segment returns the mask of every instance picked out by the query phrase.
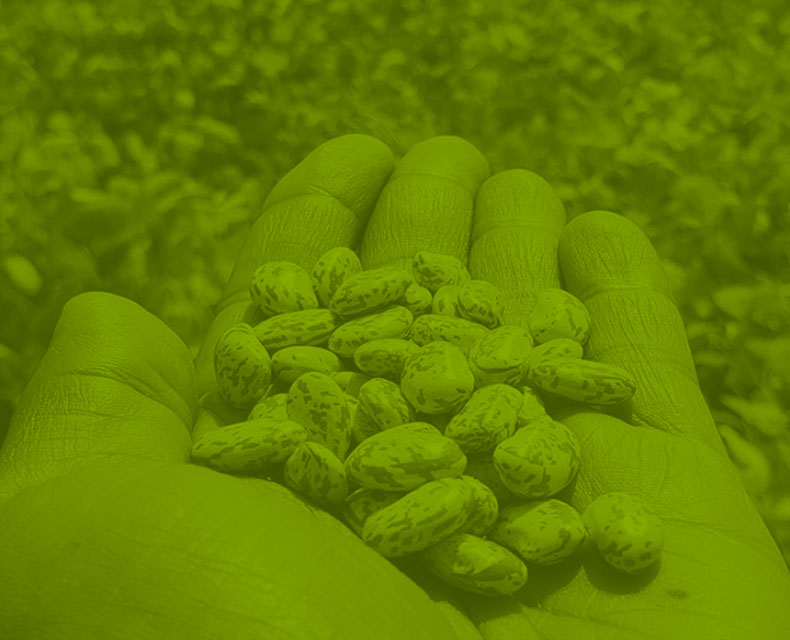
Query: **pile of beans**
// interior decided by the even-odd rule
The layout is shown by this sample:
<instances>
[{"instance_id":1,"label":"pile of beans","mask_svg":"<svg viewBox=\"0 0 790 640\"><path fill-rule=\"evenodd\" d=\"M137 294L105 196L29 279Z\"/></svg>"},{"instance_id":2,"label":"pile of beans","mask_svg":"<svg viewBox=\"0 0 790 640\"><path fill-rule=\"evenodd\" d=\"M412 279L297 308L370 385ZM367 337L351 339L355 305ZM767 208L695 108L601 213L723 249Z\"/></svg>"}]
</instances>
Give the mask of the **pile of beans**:
<instances>
[{"instance_id":1,"label":"pile of beans","mask_svg":"<svg viewBox=\"0 0 790 640\"><path fill-rule=\"evenodd\" d=\"M410 270L394 267L364 270L355 252L341 246L324 253L310 272L290 261L267 262L254 272L250 285L249 322L238 323L220 337L215 347L215 368L219 394L231 408L249 413L247 420L209 430L193 441L192 461L223 472L277 480L341 520L374 550L391 559L413 554L433 573L458 588L486 595L512 594L527 582L527 563L552 566L577 553L587 541L596 545L605 561L622 573L639 573L657 562L664 542L660 520L634 496L618 492L598 496L582 514L555 496L572 482L579 468L579 444L572 430L547 414L545 399L554 398L604 407L627 401L637 388L631 374L617 367L583 359L583 347L590 334L590 316L582 302L561 288L539 291L527 328L502 324L503 301L499 289L486 281L472 279L463 263L454 257L421 251L414 255Z\"/></svg>"}]
</instances>

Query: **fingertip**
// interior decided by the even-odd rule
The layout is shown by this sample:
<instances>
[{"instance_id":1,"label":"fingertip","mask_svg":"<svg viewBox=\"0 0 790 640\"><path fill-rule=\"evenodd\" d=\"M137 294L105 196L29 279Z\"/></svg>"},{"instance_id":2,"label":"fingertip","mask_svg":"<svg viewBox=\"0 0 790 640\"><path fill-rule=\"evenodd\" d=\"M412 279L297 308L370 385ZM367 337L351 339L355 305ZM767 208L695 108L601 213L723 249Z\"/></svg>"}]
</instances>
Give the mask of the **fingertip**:
<instances>
[{"instance_id":1,"label":"fingertip","mask_svg":"<svg viewBox=\"0 0 790 640\"><path fill-rule=\"evenodd\" d=\"M671 293L666 275L663 270L660 259L651 242L642 229L626 217L610 211L593 210L577 216L567 224L561 235L558 250L560 269L566 288L579 298L586 299L603 289L638 287L655 290L671 298Z\"/></svg>"}]
</instances>

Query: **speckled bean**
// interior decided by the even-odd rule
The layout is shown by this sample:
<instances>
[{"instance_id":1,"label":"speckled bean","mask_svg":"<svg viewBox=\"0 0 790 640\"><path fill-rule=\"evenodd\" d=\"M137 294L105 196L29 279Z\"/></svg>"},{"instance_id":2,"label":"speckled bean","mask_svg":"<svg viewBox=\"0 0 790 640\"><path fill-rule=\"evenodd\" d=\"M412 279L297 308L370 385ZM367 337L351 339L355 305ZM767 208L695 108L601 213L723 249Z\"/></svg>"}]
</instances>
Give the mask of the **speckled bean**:
<instances>
[{"instance_id":1,"label":"speckled bean","mask_svg":"<svg viewBox=\"0 0 790 640\"><path fill-rule=\"evenodd\" d=\"M318 308L318 301L313 290L310 276L306 270L298 264L287 261L270 261L260 266L253 272L250 285L250 294L253 301L261 310L265 316L271 316L282 313Z\"/></svg>"},{"instance_id":2,"label":"speckled bean","mask_svg":"<svg viewBox=\"0 0 790 640\"><path fill-rule=\"evenodd\" d=\"M234 473L253 473L266 470L271 464L284 461L299 445L307 439L307 430L301 425L292 421L281 421L268 418L259 418L210 430L195 440L191 450L192 459L196 462L220 471Z\"/></svg>"},{"instance_id":3,"label":"speckled bean","mask_svg":"<svg viewBox=\"0 0 790 640\"><path fill-rule=\"evenodd\" d=\"M384 430L413 421L414 417L414 411L403 395L398 384L383 378L372 378L361 387L357 398L360 410L365 412L377 427L377 430Z\"/></svg>"},{"instance_id":4,"label":"speckled bean","mask_svg":"<svg viewBox=\"0 0 790 640\"><path fill-rule=\"evenodd\" d=\"M526 329L518 326L506 325L493 329L474 343L469 352L468 357L470 367L475 377L477 388L494 383L503 383L511 385L518 385L526 375L528 370L533 344L533 338Z\"/></svg>"},{"instance_id":5,"label":"speckled bean","mask_svg":"<svg viewBox=\"0 0 790 640\"><path fill-rule=\"evenodd\" d=\"M277 420L289 420L286 408L287 393L279 393L261 399L253 408L248 416L248 420L250 420L267 417Z\"/></svg>"},{"instance_id":6,"label":"speckled bean","mask_svg":"<svg viewBox=\"0 0 790 640\"><path fill-rule=\"evenodd\" d=\"M518 496L525 498L544 498L555 495L570 483L578 471L580 459L580 451L578 439L568 427L561 423L553 420L537 421L530 426L519 430L512 436L499 444L494 451L493 458L496 470L506 487Z\"/></svg>"},{"instance_id":7,"label":"speckled bean","mask_svg":"<svg viewBox=\"0 0 790 640\"><path fill-rule=\"evenodd\" d=\"M345 400L345 394L333 380L325 374L317 372L308 372L300 376L291 386L288 392L286 407L289 418L305 427L309 435L308 440L324 445L340 459L344 460L350 444L351 436L351 428L348 409Z\"/></svg>"},{"instance_id":8,"label":"speckled bean","mask_svg":"<svg viewBox=\"0 0 790 640\"><path fill-rule=\"evenodd\" d=\"M543 566L554 565L571 556L582 546L587 537L587 531L581 516L570 504L554 499L523 502L510 505L502 510L498 520L489 533L489 538L513 550L525 560Z\"/></svg>"},{"instance_id":9,"label":"speckled bean","mask_svg":"<svg viewBox=\"0 0 790 640\"><path fill-rule=\"evenodd\" d=\"M288 458L285 463L283 472L286 485L302 494L320 505L332 507L341 503L347 495L348 487L343 463L337 456L324 446L314 442L302 442Z\"/></svg>"},{"instance_id":10,"label":"speckled bean","mask_svg":"<svg viewBox=\"0 0 790 640\"><path fill-rule=\"evenodd\" d=\"M448 342L436 341L423 346L406 361L400 384L403 394L417 411L434 414L447 413L457 410L471 397L474 387L474 377L469 367L465 356L460 348Z\"/></svg>"},{"instance_id":11,"label":"speckled bean","mask_svg":"<svg viewBox=\"0 0 790 640\"><path fill-rule=\"evenodd\" d=\"M600 496L584 509L583 520L590 535L604 560L618 571L627 574L634 574L647 569L659 561L664 544L663 526L660 518L648 508L644 502L635 496L621 492L611 492Z\"/></svg>"},{"instance_id":12,"label":"speckled bean","mask_svg":"<svg viewBox=\"0 0 790 640\"><path fill-rule=\"evenodd\" d=\"M464 474L459 478L467 483L472 492L470 512L467 520L458 532L482 536L488 532L498 518L499 512L499 506L495 494L487 485L475 477Z\"/></svg>"},{"instance_id":13,"label":"speckled bean","mask_svg":"<svg viewBox=\"0 0 790 640\"><path fill-rule=\"evenodd\" d=\"M504 301L501 291L488 281L480 280L471 280L459 286L457 301L457 311L459 316L468 320L479 323L491 329L498 327L501 323L504 306Z\"/></svg>"},{"instance_id":14,"label":"speckled bean","mask_svg":"<svg viewBox=\"0 0 790 640\"><path fill-rule=\"evenodd\" d=\"M468 518L471 498L471 491L466 483L459 479L446 477L423 484L388 506L383 508L369 516L364 523L362 537L365 542L385 557L399 557L425 549L439 542L459 529Z\"/></svg>"},{"instance_id":15,"label":"speckled bean","mask_svg":"<svg viewBox=\"0 0 790 640\"><path fill-rule=\"evenodd\" d=\"M415 282L412 282L397 303L409 309L415 317L431 312L432 304L432 294L428 289L419 285Z\"/></svg>"},{"instance_id":16,"label":"speckled bean","mask_svg":"<svg viewBox=\"0 0 790 640\"><path fill-rule=\"evenodd\" d=\"M369 516L383 508L392 504L408 492L400 492L386 491L378 489L360 488L355 491L345 499L342 514L343 519L346 523L358 536L362 537L364 523Z\"/></svg>"},{"instance_id":17,"label":"speckled bean","mask_svg":"<svg viewBox=\"0 0 790 640\"><path fill-rule=\"evenodd\" d=\"M394 267L381 267L376 269L364 270L348 275L337 289L330 302L329 309L336 314L343 317L348 317L375 312L394 304L403 296L413 280L411 273L405 269Z\"/></svg>"},{"instance_id":18,"label":"speckled bean","mask_svg":"<svg viewBox=\"0 0 790 640\"><path fill-rule=\"evenodd\" d=\"M469 280L470 276L466 267L462 261L454 256L426 251L419 251L412 258L412 272L417 283L432 292L436 292L442 286L450 284L458 285Z\"/></svg>"},{"instance_id":19,"label":"speckled bean","mask_svg":"<svg viewBox=\"0 0 790 640\"><path fill-rule=\"evenodd\" d=\"M266 348L259 342L253 329L248 324L240 323L230 328L221 335L216 343L214 353L214 366L219 391L223 399L231 406L235 408L249 407L267 394L271 383L271 358Z\"/></svg>"},{"instance_id":20,"label":"speckled bean","mask_svg":"<svg viewBox=\"0 0 790 640\"><path fill-rule=\"evenodd\" d=\"M454 415L445 428L444 435L455 440L466 455L490 452L501 442L515 433L518 411L524 396L511 386L504 384L493 384L476 390L465 405Z\"/></svg>"},{"instance_id":21,"label":"speckled bean","mask_svg":"<svg viewBox=\"0 0 790 640\"><path fill-rule=\"evenodd\" d=\"M490 540L466 533L456 533L421 552L420 556L428 570L448 583L466 591L489 596L510 595L522 588L527 581L528 571L524 562L506 548Z\"/></svg>"},{"instance_id":22,"label":"speckled bean","mask_svg":"<svg viewBox=\"0 0 790 640\"><path fill-rule=\"evenodd\" d=\"M541 344L556 338L568 338L576 341L583 345L589 337L590 331L590 316L588 310L580 300L565 290L556 288L552 288L538 292L529 320L530 330L537 344Z\"/></svg>"},{"instance_id":23,"label":"speckled bean","mask_svg":"<svg viewBox=\"0 0 790 640\"><path fill-rule=\"evenodd\" d=\"M355 351L353 356L355 365L363 372L372 377L381 377L399 382L407 358L418 350L419 346L410 340L399 338L386 338L369 341L359 346Z\"/></svg>"},{"instance_id":24,"label":"speckled bean","mask_svg":"<svg viewBox=\"0 0 790 640\"><path fill-rule=\"evenodd\" d=\"M517 423L516 428L519 429L523 428L538 420L550 419L545 409L544 402L534 389L527 385L518 385L522 392L523 400L517 416Z\"/></svg>"},{"instance_id":25,"label":"speckled bean","mask_svg":"<svg viewBox=\"0 0 790 640\"><path fill-rule=\"evenodd\" d=\"M348 247L335 247L324 253L315 264L311 272L311 277L313 288L322 306L328 307L334 294L347 277L362 270L362 266L356 253Z\"/></svg>"},{"instance_id":26,"label":"speckled bean","mask_svg":"<svg viewBox=\"0 0 790 640\"><path fill-rule=\"evenodd\" d=\"M368 341L386 338L406 338L413 321L413 317L410 311L403 306L395 305L378 313L351 320L339 326L330 336L328 344L329 349L341 357L352 358L356 349Z\"/></svg>"},{"instance_id":27,"label":"speckled bean","mask_svg":"<svg viewBox=\"0 0 790 640\"><path fill-rule=\"evenodd\" d=\"M452 317L457 317L457 301L459 285L444 285L437 290L433 296L432 304L430 313Z\"/></svg>"},{"instance_id":28,"label":"speckled bean","mask_svg":"<svg viewBox=\"0 0 790 640\"><path fill-rule=\"evenodd\" d=\"M286 347L299 345L318 346L325 344L332 332L340 326L341 320L327 309L309 309L281 314L268 318L254 327L254 332L258 339L268 350L273 351Z\"/></svg>"},{"instance_id":29,"label":"speckled bean","mask_svg":"<svg viewBox=\"0 0 790 640\"><path fill-rule=\"evenodd\" d=\"M603 405L611 405L620 403L632 397L636 389L636 382L629 372L613 365L576 358L564 357L543 360L531 369L528 376L530 385L548 393L575 401Z\"/></svg>"},{"instance_id":30,"label":"speckled bean","mask_svg":"<svg viewBox=\"0 0 790 640\"><path fill-rule=\"evenodd\" d=\"M337 356L327 349L311 346L293 346L281 349L272 355L272 371L274 376L283 383L290 385L301 375L309 371L321 372L329 375L340 370L340 362Z\"/></svg>"},{"instance_id":31,"label":"speckled bean","mask_svg":"<svg viewBox=\"0 0 790 640\"><path fill-rule=\"evenodd\" d=\"M563 357L582 358L584 347L578 342L569 338L556 338L534 346L530 359L530 367L537 366L541 361L557 357Z\"/></svg>"},{"instance_id":32,"label":"speckled bean","mask_svg":"<svg viewBox=\"0 0 790 640\"><path fill-rule=\"evenodd\" d=\"M415 319L411 327L410 338L416 345L423 346L433 341L441 340L458 346L466 356L476 341L486 335L490 331L487 327L475 322L461 318L435 314L431 313L423 315Z\"/></svg>"},{"instance_id":33,"label":"speckled bean","mask_svg":"<svg viewBox=\"0 0 790 640\"><path fill-rule=\"evenodd\" d=\"M411 490L426 482L440 478L460 476L463 472L466 464L465 455L454 441L445 437L434 427L426 423L412 422L388 429L367 438L351 451L345 462L347 477L363 487L397 491Z\"/></svg>"}]
</instances>

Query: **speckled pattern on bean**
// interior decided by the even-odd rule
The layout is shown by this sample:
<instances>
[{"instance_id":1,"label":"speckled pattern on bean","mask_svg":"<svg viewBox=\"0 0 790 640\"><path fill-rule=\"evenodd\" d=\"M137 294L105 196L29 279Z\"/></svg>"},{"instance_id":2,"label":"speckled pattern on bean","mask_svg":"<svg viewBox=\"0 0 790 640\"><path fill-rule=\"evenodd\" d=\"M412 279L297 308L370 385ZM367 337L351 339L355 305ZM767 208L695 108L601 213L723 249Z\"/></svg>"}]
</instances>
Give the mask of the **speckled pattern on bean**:
<instances>
[{"instance_id":1,"label":"speckled pattern on bean","mask_svg":"<svg viewBox=\"0 0 790 640\"><path fill-rule=\"evenodd\" d=\"M380 312L348 321L337 328L329 338L328 348L340 357L352 358L357 348L368 341L386 338L404 338L408 337L413 318L411 312L403 306L394 305Z\"/></svg>"},{"instance_id":2,"label":"speckled pattern on bean","mask_svg":"<svg viewBox=\"0 0 790 640\"><path fill-rule=\"evenodd\" d=\"M412 272L417 283L434 293L442 286L452 284L457 285L469 280L470 276L468 270L461 260L453 256L425 251L420 251L413 255L412 264Z\"/></svg>"},{"instance_id":3,"label":"speckled pattern on bean","mask_svg":"<svg viewBox=\"0 0 790 640\"><path fill-rule=\"evenodd\" d=\"M323 307L328 307L336 291L347 277L362 270L362 266L356 253L348 247L334 247L323 254L315 264L311 272L311 277L314 290Z\"/></svg>"},{"instance_id":4,"label":"speckled pattern on bean","mask_svg":"<svg viewBox=\"0 0 790 640\"><path fill-rule=\"evenodd\" d=\"M413 281L413 277L407 270L395 267L381 267L375 269L365 270L349 275L338 288L329 304L329 309L338 315L346 317L380 310L397 302L404 294Z\"/></svg>"},{"instance_id":5,"label":"speckled pattern on bean","mask_svg":"<svg viewBox=\"0 0 790 640\"><path fill-rule=\"evenodd\" d=\"M459 478L467 483L472 492L470 514L463 526L459 529L459 533L468 533L481 536L486 534L497 520L499 513L499 506L495 494L487 485L475 477L464 474Z\"/></svg>"},{"instance_id":6,"label":"speckled pattern on bean","mask_svg":"<svg viewBox=\"0 0 790 640\"><path fill-rule=\"evenodd\" d=\"M418 350L419 346L407 339L391 338L372 340L361 345L355 350L353 357L356 366L363 372L373 377L381 377L400 382L403 368L408 357Z\"/></svg>"},{"instance_id":7,"label":"speckled pattern on bean","mask_svg":"<svg viewBox=\"0 0 790 640\"><path fill-rule=\"evenodd\" d=\"M342 514L343 519L346 523L358 536L362 537L364 523L369 516L383 508L392 504L406 494L406 492L385 491L377 489L359 488L345 499Z\"/></svg>"},{"instance_id":8,"label":"speckled pattern on bean","mask_svg":"<svg viewBox=\"0 0 790 640\"><path fill-rule=\"evenodd\" d=\"M456 533L421 552L420 556L429 570L448 583L466 591L489 596L510 595L522 588L527 581L528 573L527 567L516 555L497 543L466 533Z\"/></svg>"},{"instance_id":9,"label":"speckled pattern on bean","mask_svg":"<svg viewBox=\"0 0 790 640\"><path fill-rule=\"evenodd\" d=\"M220 394L229 405L236 408L248 407L267 394L271 381L271 360L267 350L258 340L251 326L242 323L229 328L217 341L214 352L214 363L216 378Z\"/></svg>"},{"instance_id":10,"label":"speckled pattern on bean","mask_svg":"<svg viewBox=\"0 0 790 640\"><path fill-rule=\"evenodd\" d=\"M570 483L578 471L580 460L580 449L578 439L568 427L556 420L534 422L531 426L518 430L514 435L500 443L496 448L493 455L494 465L500 477L509 490L522 498L544 498L556 494Z\"/></svg>"},{"instance_id":11,"label":"speckled pattern on bean","mask_svg":"<svg viewBox=\"0 0 790 640\"><path fill-rule=\"evenodd\" d=\"M406 361L400 385L405 397L417 411L434 414L442 414L457 410L471 397L474 387L474 377L468 365L466 358L460 348L448 342L434 341L422 347Z\"/></svg>"},{"instance_id":12,"label":"speckled pattern on bean","mask_svg":"<svg viewBox=\"0 0 790 640\"><path fill-rule=\"evenodd\" d=\"M474 343L469 352L468 359L478 387L494 383L503 383L511 385L518 385L527 374L534 340L526 329L518 326L506 325L494 329Z\"/></svg>"},{"instance_id":13,"label":"speckled pattern on bean","mask_svg":"<svg viewBox=\"0 0 790 640\"><path fill-rule=\"evenodd\" d=\"M488 328L478 323L466 319L434 314L426 314L415 319L411 327L410 338L415 344L423 346L433 341L444 341L458 346L466 355L475 342L489 332Z\"/></svg>"},{"instance_id":14,"label":"speckled pattern on bean","mask_svg":"<svg viewBox=\"0 0 790 640\"><path fill-rule=\"evenodd\" d=\"M334 506L340 504L347 495L348 487L343 462L327 448L315 442L304 442L289 456L284 465L284 478L287 485L320 505Z\"/></svg>"},{"instance_id":15,"label":"speckled pattern on bean","mask_svg":"<svg viewBox=\"0 0 790 640\"><path fill-rule=\"evenodd\" d=\"M341 319L327 309L311 309L280 314L267 319L255 326L254 331L259 341L269 350L275 350L290 346L306 345L311 346L320 346L325 344L331 334L341 323Z\"/></svg>"},{"instance_id":16,"label":"speckled pattern on bean","mask_svg":"<svg viewBox=\"0 0 790 640\"><path fill-rule=\"evenodd\" d=\"M518 387L522 390L523 400L517 416L517 429L523 428L538 420L549 419L548 413L546 412L543 400L534 389L527 385L521 385Z\"/></svg>"},{"instance_id":17,"label":"speckled pattern on bean","mask_svg":"<svg viewBox=\"0 0 790 640\"><path fill-rule=\"evenodd\" d=\"M551 394L579 402L585 402L601 405L617 404L632 397L636 389L636 382L630 373L619 367L599 362L569 357L558 357L542 361L529 372L529 381L531 385Z\"/></svg>"},{"instance_id":18,"label":"speckled pattern on bean","mask_svg":"<svg viewBox=\"0 0 790 640\"><path fill-rule=\"evenodd\" d=\"M386 557L399 557L428 548L454 533L463 525L468 516L471 498L471 492L466 483L457 478L443 478L423 484L390 505L381 509L367 518L363 527L363 540L374 549Z\"/></svg>"},{"instance_id":19,"label":"speckled pattern on bean","mask_svg":"<svg viewBox=\"0 0 790 640\"><path fill-rule=\"evenodd\" d=\"M489 538L513 550L526 560L535 564L546 566L554 565L571 556L582 546L587 537L587 531L581 516L570 504L554 499L523 502L511 505L502 510L498 520L489 534Z\"/></svg>"},{"instance_id":20,"label":"speckled pattern on bean","mask_svg":"<svg viewBox=\"0 0 790 640\"><path fill-rule=\"evenodd\" d=\"M474 392L469 400L453 417L447 425L444 434L457 442L466 455L493 451L493 449L501 442L515 433L518 412L523 396L514 388L504 384L494 384L482 388Z\"/></svg>"},{"instance_id":21,"label":"speckled pattern on bean","mask_svg":"<svg viewBox=\"0 0 790 640\"><path fill-rule=\"evenodd\" d=\"M437 290L434 294L430 313L452 317L457 317L457 300L459 285L444 285Z\"/></svg>"},{"instance_id":22,"label":"speckled pattern on bean","mask_svg":"<svg viewBox=\"0 0 790 640\"><path fill-rule=\"evenodd\" d=\"M601 555L607 563L622 573L633 574L645 570L658 562L664 543L663 525L661 519L648 508L646 504L635 496L622 492L611 492L600 496L587 506L583 515L583 520Z\"/></svg>"},{"instance_id":23,"label":"speckled pattern on bean","mask_svg":"<svg viewBox=\"0 0 790 640\"><path fill-rule=\"evenodd\" d=\"M580 343L574 340L567 338L556 338L535 346L532 351L529 364L530 369L538 365L544 360L548 360L557 357L563 357L582 358L584 349Z\"/></svg>"},{"instance_id":24,"label":"speckled pattern on bean","mask_svg":"<svg viewBox=\"0 0 790 640\"><path fill-rule=\"evenodd\" d=\"M287 420L288 418L286 407L287 393L279 393L261 399L253 408L248 416L248 420L256 419L266 417L272 418L278 420Z\"/></svg>"},{"instance_id":25,"label":"speckled pattern on bean","mask_svg":"<svg viewBox=\"0 0 790 640\"><path fill-rule=\"evenodd\" d=\"M397 302L401 305L409 309L415 317L431 312L432 304L432 294L428 289L419 285L415 282L412 282L403 295Z\"/></svg>"},{"instance_id":26,"label":"speckled pattern on bean","mask_svg":"<svg viewBox=\"0 0 790 640\"><path fill-rule=\"evenodd\" d=\"M357 398L359 405L377 426L379 430L384 430L413 421L414 415L414 410L403 395L398 384L382 378L373 378L361 387Z\"/></svg>"},{"instance_id":27,"label":"speckled pattern on bean","mask_svg":"<svg viewBox=\"0 0 790 640\"><path fill-rule=\"evenodd\" d=\"M263 314L269 316L281 313L318 308L318 301L312 287L310 276L306 270L298 264L287 261L270 261L257 268L251 277L250 294L253 301L261 310Z\"/></svg>"},{"instance_id":28,"label":"speckled pattern on bean","mask_svg":"<svg viewBox=\"0 0 790 640\"><path fill-rule=\"evenodd\" d=\"M556 338L568 338L576 341L583 345L588 340L590 332L590 313L580 300L568 292L562 289L553 288L538 292L529 320L530 330L536 343L540 344Z\"/></svg>"},{"instance_id":29,"label":"speckled pattern on bean","mask_svg":"<svg viewBox=\"0 0 790 640\"><path fill-rule=\"evenodd\" d=\"M329 350L320 347L308 346L293 346L284 348L274 353L272 357L272 372L277 379L287 384L291 384L301 375L309 371L316 371L329 375L340 370L340 362L337 356Z\"/></svg>"},{"instance_id":30,"label":"speckled pattern on bean","mask_svg":"<svg viewBox=\"0 0 790 640\"><path fill-rule=\"evenodd\" d=\"M193 460L204 465L223 472L253 473L264 470L271 464L284 461L299 445L307 439L307 431L303 426L292 421L280 421L269 418L261 418L214 429L205 433L192 444L191 455Z\"/></svg>"},{"instance_id":31,"label":"speckled pattern on bean","mask_svg":"<svg viewBox=\"0 0 790 640\"><path fill-rule=\"evenodd\" d=\"M491 329L498 327L501 323L504 306L504 301L501 291L488 281L480 280L470 280L459 287L457 299L457 311L459 316L468 320L479 323Z\"/></svg>"},{"instance_id":32,"label":"speckled pattern on bean","mask_svg":"<svg viewBox=\"0 0 790 640\"><path fill-rule=\"evenodd\" d=\"M363 487L398 491L411 490L426 482L440 478L460 476L466 465L466 457L455 442L445 437L434 427L426 423L413 422L394 427L367 438L351 451L345 462L347 477Z\"/></svg>"},{"instance_id":33,"label":"speckled pattern on bean","mask_svg":"<svg viewBox=\"0 0 790 640\"><path fill-rule=\"evenodd\" d=\"M309 436L308 440L327 446L339 459L344 460L350 444L351 436L351 428L348 410L345 401L345 394L328 375L316 372L309 372L300 376L290 387L286 403L286 408L290 419L301 424L307 429Z\"/></svg>"}]
</instances>

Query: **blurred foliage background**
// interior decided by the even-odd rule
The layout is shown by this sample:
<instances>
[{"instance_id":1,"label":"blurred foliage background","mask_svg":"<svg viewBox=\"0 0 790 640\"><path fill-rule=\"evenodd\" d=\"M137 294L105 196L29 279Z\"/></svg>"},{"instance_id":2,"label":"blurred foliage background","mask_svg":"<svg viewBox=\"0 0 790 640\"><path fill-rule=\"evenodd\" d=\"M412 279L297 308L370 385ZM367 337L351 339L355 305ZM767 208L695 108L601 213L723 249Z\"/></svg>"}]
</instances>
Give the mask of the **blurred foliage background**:
<instances>
[{"instance_id":1,"label":"blurred foliage background","mask_svg":"<svg viewBox=\"0 0 790 640\"><path fill-rule=\"evenodd\" d=\"M540 174L555 187L571 217L595 208L623 213L646 232L662 257L684 318L703 390L731 455L757 505L790 563L790 134L790 16L784 1L673 3L615 0L588 2L458 0L444 3L416 0L370 3L352 0L264 0L116 1L3 0L0 11L0 438L4 435L19 395L44 352L64 302L82 291L100 289L128 296L162 317L195 353L248 225L271 186L317 145L336 135L357 131L379 137L401 155L414 143L438 133L464 136L489 157L493 171L522 166Z\"/></svg>"}]
</instances>

